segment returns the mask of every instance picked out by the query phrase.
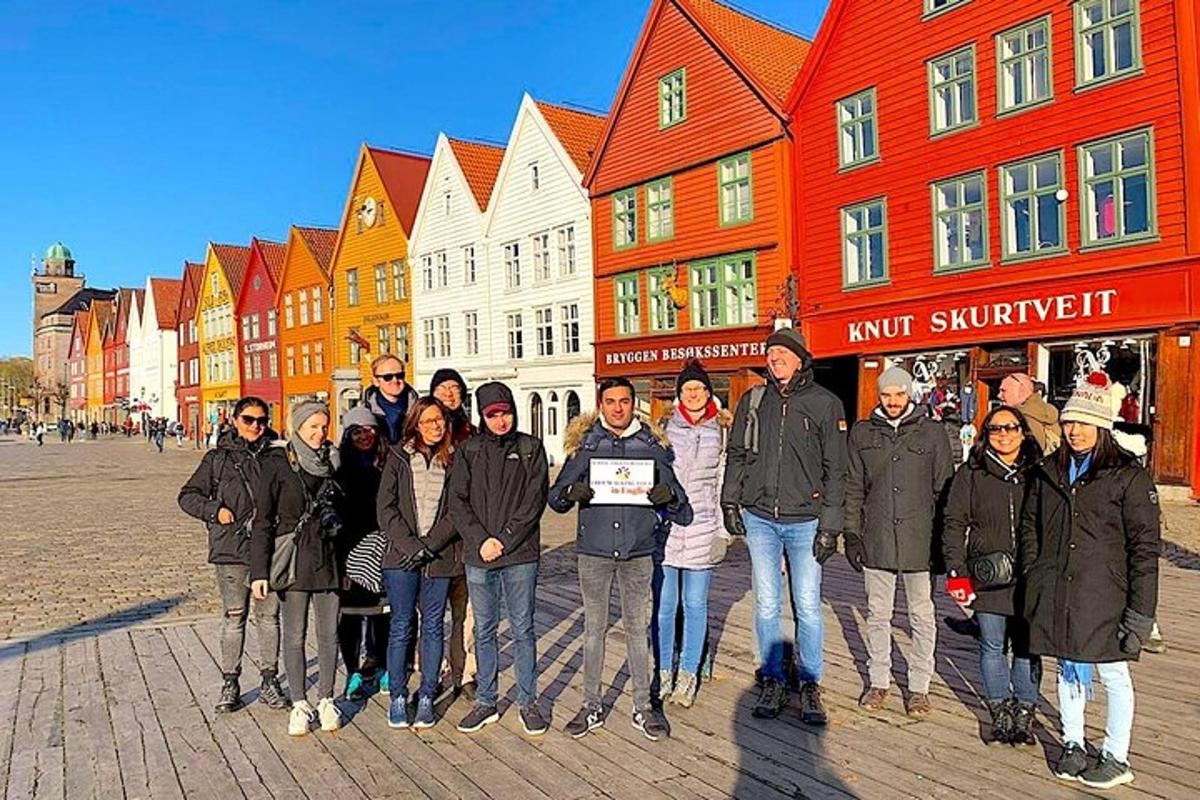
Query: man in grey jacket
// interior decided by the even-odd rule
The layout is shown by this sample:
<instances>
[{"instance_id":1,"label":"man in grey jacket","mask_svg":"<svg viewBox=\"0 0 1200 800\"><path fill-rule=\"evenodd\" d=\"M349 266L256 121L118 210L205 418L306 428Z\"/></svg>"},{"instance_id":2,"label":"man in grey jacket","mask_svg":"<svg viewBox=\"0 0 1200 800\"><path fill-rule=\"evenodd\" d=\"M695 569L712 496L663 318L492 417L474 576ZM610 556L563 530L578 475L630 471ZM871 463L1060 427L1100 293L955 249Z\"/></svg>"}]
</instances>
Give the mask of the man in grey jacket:
<instances>
[{"instance_id":1,"label":"man in grey jacket","mask_svg":"<svg viewBox=\"0 0 1200 800\"><path fill-rule=\"evenodd\" d=\"M900 367L890 367L878 378L879 406L851 431L849 445L849 474L846 486L844 524L846 558L856 570L864 573L868 602L866 639L870 685L860 700L861 707L874 711L884 707L891 681L891 625L898 576L903 581L913 639L905 707L909 717L922 718L931 711L928 690L935 666L936 620L932 596L931 567L934 550L941 543L934 529L939 501L954 470L949 444L941 425L930 418L924 407L913 402L913 377Z\"/></svg>"}]
</instances>

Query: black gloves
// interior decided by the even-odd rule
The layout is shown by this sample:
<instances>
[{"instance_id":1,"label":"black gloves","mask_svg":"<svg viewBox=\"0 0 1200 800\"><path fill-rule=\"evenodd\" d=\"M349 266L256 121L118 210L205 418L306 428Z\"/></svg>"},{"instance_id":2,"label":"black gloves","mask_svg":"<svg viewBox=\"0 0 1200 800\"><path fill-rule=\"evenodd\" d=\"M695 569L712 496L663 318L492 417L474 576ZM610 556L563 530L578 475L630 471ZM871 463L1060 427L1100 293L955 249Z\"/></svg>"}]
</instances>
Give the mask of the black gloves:
<instances>
[{"instance_id":1,"label":"black gloves","mask_svg":"<svg viewBox=\"0 0 1200 800\"><path fill-rule=\"evenodd\" d=\"M421 547L420 549L405 558L400 564L398 568L404 571L417 571L421 570L437 559L437 555L435 554L426 547Z\"/></svg>"},{"instance_id":2,"label":"black gloves","mask_svg":"<svg viewBox=\"0 0 1200 800\"><path fill-rule=\"evenodd\" d=\"M837 552L837 547L838 533L827 530L819 530L813 541L812 548L813 556L818 563L822 565Z\"/></svg>"},{"instance_id":3,"label":"black gloves","mask_svg":"<svg viewBox=\"0 0 1200 800\"><path fill-rule=\"evenodd\" d=\"M647 494L647 497L652 505L657 506L664 506L674 501L675 495L670 486L664 483L659 483L651 488Z\"/></svg>"},{"instance_id":4,"label":"black gloves","mask_svg":"<svg viewBox=\"0 0 1200 800\"><path fill-rule=\"evenodd\" d=\"M861 573L863 570L863 547L861 538L847 534L844 538L844 549L846 557L852 568L857 572Z\"/></svg>"},{"instance_id":5,"label":"black gloves","mask_svg":"<svg viewBox=\"0 0 1200 800\"><path fill-rule=\"evenodd\" d=\"M1137 655L1149 639L1154 623L1154 619L1146 616L1130 608L1126 607L1123 611L1118 628L1118 635L1121 651L1128 655Z\"/></svg>"},{"instance_id":6,"label":"black gloves","mask_svg":"<svg viewBox=\"0 0 1200 800\"><path fill-rule=\"evenodd\" d=\"M568 486L564 493L565 498L573 503L582 504L590 501L594 496L594 492L588 484L583 482L577 482Z\"/></svg>"},{"instance_id":7,"label":"black gloves","mask_svg":"<svg viewBox=\"0 0 1200 800\"><path fill-rule=\"evenodd\" d=\"M724 519L724 524L726 531L732 535L739 536L746 536L746 529L739 509L736 504L725 504L721 506Z\"/></svg>"}]
</instances>

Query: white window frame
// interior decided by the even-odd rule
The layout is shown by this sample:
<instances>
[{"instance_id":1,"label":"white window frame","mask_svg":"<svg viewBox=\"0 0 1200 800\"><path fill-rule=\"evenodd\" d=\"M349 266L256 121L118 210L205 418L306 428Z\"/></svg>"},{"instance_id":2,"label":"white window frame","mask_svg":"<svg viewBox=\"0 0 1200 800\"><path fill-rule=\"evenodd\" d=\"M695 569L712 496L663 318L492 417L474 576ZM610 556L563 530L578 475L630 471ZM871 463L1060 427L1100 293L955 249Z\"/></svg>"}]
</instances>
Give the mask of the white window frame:
<instances>
[{"instance_id":1,"label":"white window frame","mask_svg":"<svg viewBox=\"0 0 1200 800\"><path fill-rule=\"evenodd\" d=\"M973 43L927 61L930 135L934 137L950 134L979 124L978 71L978 62L975 45ZM969 116L964 109L963 86L970 86L970 103ZM939 102L941 97L946 97L949 107L945 120L940 121L939 110L943 105ZM969 72L959 72L960 59L968 55L971 63ZM939 71L945 66L951 71L948 77L939 78Z\"/></svg>"},{"instance_id":2,"label":"white window frame","mask_svg":"<svg viewBox=\"0 0 1200 800\"><path fill-rule=\"evenodd\" d=\"M506 290L512 290L519 289L521 285L520 246L519 240L507 243L503 247L503 259Z\"/></svg>"},{"instance_id":3,"label":"white window frame","mask_svg":"<svg viewBox=\"0 0 1200 800\"><path fill-rule=\"evenodd\" d=\"M1002 261L1024 260L1066 253L1067 248L1066 235L1066 204L1058 199L1059 191L1065 189L1064 157L1060 150L1009 163L998 167L1000 223ZM1059 241L1055 244L1042 245L1041 216L1040 212L1042 203L1054 203L1057 220ZM1028 215L1029 249L1022 251L1017 249L1017 217L1023 213ZM1040 185L1039 167L1053 161L1055 180L1053 184ZM1019 171L1024 172L1025 188L1015 189ZM1020 206L1023 202L1025 206L1023 212Z\"/></svg>"},{"instance_id":4,"label":"white window frame","mask_svg":"<svg viewBox=\"0 0 1200 800\"><path fill-rule=\"evenodd\" d=\"M877 162L880 158L878 142L878 114L877 95L875 87L871 87L855 94L837 101L835 106L838 128L839 147L839 168L847 169Z\"/></svg>"},{"instance_id":5,"label":"white window frame","mask_svg":"<svg viewBox=\"0 0 1200 800\"><path fill-rule=\"evenodd\" d=\"M1142 74L1144 68L1141 37L1140 0L1129 0L1129 11L1114 16L1112 12L1114 4L1125 0L1077 0L1073 8L1075 38L1076 90L1104 84L1130 76ZM1104 73L1090 75L1088 52L1085 42L1091 34L1096 33L1102 37L1105 65L1110 67L1115 59L1116 47L1116 29L1126 24L1130 25L1131 65L1120 69L1110 69ZM1097 8L1102 10L1102 21L1088 24L1085 20L1085 8Z\"/></svg>"},{"instance_id":6,"label":"white window frame","mask_svg":"<svg viewBox=\"0 0 1200 800\"><path fill-rule=\"evenodd\" d=\"M552 279L552 268L550 260L550 236L549 231L542 231L532 235L531 239L532 243L533 279L535 283L543 283Z\"/></svg>"},{"instance_id":7,"label":"white window frame","mask_svg":"<svg viewBox=\"0 0 1200 800\"><path fill-rule=\"evenodd\" d=\"M574 224L557 228L558 259L559 275L564 276L574 275L577 268L576 256L575 229Z\"/></svg>"},{"instance_id":8,"label":"white window frame","mask_svg":"<svg viewBox=\"0 0 1200 800\"><path fill-rule=\"evenodd\" d=\"M472 356L479 354L479 335L478 312L473 310L464 312L464 322L466 349L466 354Z\"/></svg>"},{"instance_id":9,"label":"white window frame","mask_svg":"<svg viewBox=\"0 0 1200 800\"><path fill-rule=\"evenodd\" d=\"M997 82L997 114L1002 115L1021 111L1048 103L1054 100L1052 34L1051 17L1047 15L1002 32L996 35ZM1039 64L1045 76L1045 95L1031 98L1031 93L1036 92ZM1018 76L1026 98L1019 102L1015 98ZM1040 32L1043 37L1042 44L1031 44L1030 38ZM1019 50L1014 52L1008 45L1019 36Z\"/></svg>"},{"instance_id":10,"label":"white window frame","mask_svg":"<svg viewBox=\"0 0 1200 800\"><path fill-rule=\"evenodd\" d=\"M841 208L843 289L851 289L886 284L889 280L887 200L884 196ZM880 241L881 275L871 276L872 256L871 240L878 235ZM879 214L879 225L872 224L871 213L877 207Z\"/></svg>"},{"instance_id":11,"label":"white window frame","mask_svg":"<svg viewBox=\"0 0 1200 800\"><path fill-rule=\"evenodd\" d=\"M539 357L551 357L555 356L554 347L554 329L553 306L545 306L534 309L535 316L536 352Z\"/></svg>"},{"instance_id":12,"label":"white window frame","mask_svg":"<svg viewBox=\"0 0 1200 800\"><path fill-rule=\"evenodd\" d=\"M990 254L988 237L987 180L986 172L976 171L935 182L931 185L934 235L934 274L950 273L990 265ZM971 214L978 211L982 241L981 258L960 257L959 261L951 261L948 245L943 254L944 233L949 233L952 229L958 233L960 256L970 252L968 233ZM978 202L967 202L967 181L978 180L980 185L980 198ZM955 187L954 205L943 206L944 188Z\"/></svg>"},{"instance_id":13,"label":"white window frame","mask_svg":"<svg viewBox=\"0 0 1200 800\"><path fill-rule=\"evenodd\" d=\"M560 322L564 354L577 354L581 352L580 319L579 302L560 304Z\"/></svg>"},{"instance_id":14,"label":"white window frame","mask_svg":"<svg viewBox=\"0 0 1200 800\"><path fill-rule=\"evenodd\" d=\"M523 316L521 311L506 313L507 345L508 361L523 360Z\"/></svg>"}]
</instances>

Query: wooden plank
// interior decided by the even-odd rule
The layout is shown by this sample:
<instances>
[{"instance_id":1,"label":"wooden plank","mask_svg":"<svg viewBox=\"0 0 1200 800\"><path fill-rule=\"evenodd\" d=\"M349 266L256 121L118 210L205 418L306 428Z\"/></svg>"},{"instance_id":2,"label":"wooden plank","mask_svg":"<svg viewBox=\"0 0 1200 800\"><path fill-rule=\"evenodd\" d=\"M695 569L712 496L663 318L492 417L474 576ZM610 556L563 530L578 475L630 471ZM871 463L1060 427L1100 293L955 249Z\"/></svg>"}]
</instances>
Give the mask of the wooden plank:
<instances>
[{"instance_id":1,"label":"wooden plank","mask_svg":"<svg viewBox=\"0 0 1200 800\"><path fill-rule=\"evenodd\" d=\"M6 643L0 646L0 765L0 798L6 796L12 762L13 748L17 723L17 716L26 650L25 643Z\"/></svg>"},{"instance_id":2,"label":"wooden plank","mask_svg":"<svg viewBox=\"0 0 1200 800\"><path fill-rule=\"evenodd\" d=\"M63 737L62 680L61 651L57 644L41 641L29 647L26 653L17 712L6 797L10 800L66 798L65 753Z\"/></svg>"},{"instance_id":3,"label":"wooden plank","mask_svg":"<svg viewBox=\"0 0 1200 800\"><path fill-rule=\"evenodd\" d=\"M66 779L70 797L102 800L123 796L124 792L111 721L104 698L104 687L96 640L90 636L63 645L63 690Z\"/></svg>"}]
</instances>

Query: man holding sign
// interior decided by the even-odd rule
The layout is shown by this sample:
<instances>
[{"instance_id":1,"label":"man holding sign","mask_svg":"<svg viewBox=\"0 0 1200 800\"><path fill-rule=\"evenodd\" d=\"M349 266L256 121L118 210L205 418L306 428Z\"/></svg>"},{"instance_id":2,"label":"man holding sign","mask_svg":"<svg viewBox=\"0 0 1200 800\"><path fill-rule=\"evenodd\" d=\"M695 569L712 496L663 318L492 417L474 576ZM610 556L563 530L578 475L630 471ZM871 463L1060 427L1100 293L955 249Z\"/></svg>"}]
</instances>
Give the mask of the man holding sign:
<instances>
[{"instance_id":1,"label":"man holding sign","mask_svg":"<svg viewBox=\"0 0 1200 800\"><path fill-rule=\"evenodd\" d=\"M549 494L549 506L562 514L579 505L577 537L578 567L585 619L584 706L565 728L576 739L603 725L605 713L601 703L600 684L612 586L615 578L620 592L621 614L627 634L627 657L634 688L632 725L654 742L670 734L665 716L651 705L651 659L649 636L652 608L653 555L656 545L655 531L663 520L686 525L692 521L692 510L671 466L672 456L665 436L634 415L635 388L625 377L602 380L598 390L599 418L591 415L577 417L567 429L565 445L569 456Z\"/></svg>"}]
</instances>

